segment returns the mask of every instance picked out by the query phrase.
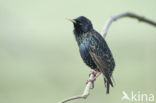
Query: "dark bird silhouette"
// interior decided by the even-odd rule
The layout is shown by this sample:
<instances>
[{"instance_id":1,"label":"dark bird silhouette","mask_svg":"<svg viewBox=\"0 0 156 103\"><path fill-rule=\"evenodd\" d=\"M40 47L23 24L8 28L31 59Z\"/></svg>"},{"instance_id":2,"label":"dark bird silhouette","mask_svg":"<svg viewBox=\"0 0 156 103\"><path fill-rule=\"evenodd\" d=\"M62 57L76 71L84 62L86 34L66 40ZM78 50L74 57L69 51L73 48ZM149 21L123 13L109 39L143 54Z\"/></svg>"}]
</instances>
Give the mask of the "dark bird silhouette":
<instances>
[{"instance_id":1,"label":"dark bird silhouette","mask_svg":"<svg viewBox=\"0 0 156 103\"><path fill-rule=\"evenodd\" d=\"M89 80L89 81L93 81L102 73L104 78L104 82L107 89L106 88L106 93L109 93L109 86L110 84L113 88L113 84L111 79L112 75L115 65L115 63L111 52L106 42L102 36L96 31L93 28L92 24L90 20L83 16L81 16L75 19L67 19L72 22L73 22L74 27L74 31L73 31L77 42L79 47L80 54L83 60L89 67L97 72L98 72L93 80Z\"/></svg>"}]
</instances>

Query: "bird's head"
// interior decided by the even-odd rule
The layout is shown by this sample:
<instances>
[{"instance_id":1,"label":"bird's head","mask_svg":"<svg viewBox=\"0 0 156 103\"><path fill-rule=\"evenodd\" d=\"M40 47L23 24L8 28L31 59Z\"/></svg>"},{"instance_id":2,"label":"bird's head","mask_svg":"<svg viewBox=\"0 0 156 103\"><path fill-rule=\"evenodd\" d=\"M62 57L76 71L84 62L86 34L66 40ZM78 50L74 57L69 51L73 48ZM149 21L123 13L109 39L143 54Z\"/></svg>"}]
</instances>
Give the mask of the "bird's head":
<instances>
[{"instance_id":1,"label":"bird's head","mask_svg":"<svg viewBox=\"0 0 156 103\"><path fill-rule=\"evenodd\" d=\"M90 20L83 16L81 16L75 19L72 19L68 18L68 20L72 22L74 26L74 32L79 33L85 33L91 31L93 28L92 24Z\"/></svg>"}]
</instances>

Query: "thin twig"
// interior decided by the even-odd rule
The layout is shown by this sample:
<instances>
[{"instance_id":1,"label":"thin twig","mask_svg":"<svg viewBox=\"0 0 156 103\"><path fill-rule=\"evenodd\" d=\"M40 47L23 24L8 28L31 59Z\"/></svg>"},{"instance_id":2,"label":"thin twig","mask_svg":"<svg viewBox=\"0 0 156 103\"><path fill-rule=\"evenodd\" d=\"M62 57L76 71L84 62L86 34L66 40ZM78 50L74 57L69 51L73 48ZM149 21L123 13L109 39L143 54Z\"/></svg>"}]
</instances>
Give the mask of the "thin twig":
<instances>
[{"instance_id":1,"label":"thin twig","mask_svg":"<svg viewBox=\"0 0 156 103\"><path fill-rule=\"evenodd\" d=\"M114 21L124 17L128 17L138 19L138 20L146 23L156 27L156 22L146 18L142 16L137 15L133 13L125 12L127 13L123 13L115 15L111 17L107 20L105 25L101 33L101 35L105 38L107 33L110 26L113 22ZM93 89L93 83L92 82L88 82L88 83L85 88L84 91L84 93L82 95L78 96L74 96L66 99L58 103L65 103L72 100L79 99L86 99L89 95L90 89ZM94 76L92 73L89 78L89 79L93 79L94 77Z\"/></svg>"},{"instance_id":2,"label":"thin twig","mask_svg":"<svg viewBox=\"0 0 156 103\"><path fill-rule=\"evenodd\" d=\"M84 90L84 93L82 95L78 96L74 96L66 99L58 103L65 103L72 100L79 99L86 99L88 96L91 88L92 90L93 88L93 84L94 86L93 82L88 82ZM89 79L93 79L95 75L91 74L89 78ZM92 70L92 71L96 72L93 70Z\"/></svg>"},{"instance_id":3,"label":"thin twig","mask_svg":"<svg viewBox=\"0 0 156 103\"><path fill-rule=\"evenodd\" d=\"M124 17L128 17L132 18L137 19L142 22L144 22L151 25L156 27L156 22L146 18L142 16L140 16L136 14L128 12L124 13L123 13L115 15L111 17L107 20L103 29L102 30L101 35L105 38L107 33L110 26L113 22L114 21L118 20L119 19Z\"/></svg>"}]
</instances>

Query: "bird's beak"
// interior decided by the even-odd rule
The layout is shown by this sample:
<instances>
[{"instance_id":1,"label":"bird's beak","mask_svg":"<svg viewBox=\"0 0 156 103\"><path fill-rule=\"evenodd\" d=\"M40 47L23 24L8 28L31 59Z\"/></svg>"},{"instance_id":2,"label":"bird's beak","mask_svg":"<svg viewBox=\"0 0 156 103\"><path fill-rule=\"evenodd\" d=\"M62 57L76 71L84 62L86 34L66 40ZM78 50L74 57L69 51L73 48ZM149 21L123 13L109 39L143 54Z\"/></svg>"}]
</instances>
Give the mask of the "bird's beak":
<instances>
[{"instance_id":1,"label":"bird's beak","mask_svg":"<svg viewBox=\"0 0 156 103\"><path fill-rule=\"evenodd\" d=\"M72 22L75 23L77 22L75 20L71 18L67 18L67 20Z\"/></svg>"}]
</instances>

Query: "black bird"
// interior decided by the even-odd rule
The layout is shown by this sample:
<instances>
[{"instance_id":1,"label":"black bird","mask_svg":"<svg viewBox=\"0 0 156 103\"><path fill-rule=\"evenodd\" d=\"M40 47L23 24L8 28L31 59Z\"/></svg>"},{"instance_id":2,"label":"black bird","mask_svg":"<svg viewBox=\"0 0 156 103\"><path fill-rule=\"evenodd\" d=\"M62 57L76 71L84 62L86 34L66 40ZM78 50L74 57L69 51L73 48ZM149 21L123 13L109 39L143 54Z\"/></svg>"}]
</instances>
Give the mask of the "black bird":
<instances>
[{"instance_id":1,"label":"black bird","mask_svg":"<svg viewBox=\"0 0 156 103\"><path fill-rule=\"evenodd\" d=\"M109 86L110 84L113 88L113 84L111 79L113 70L114 70L115 64L112 54L106 42L102 36L95 30L94 31L93 26L90 20L83 16L81 16L75 19L67 19L72 22L73 22L74 27L74 31L73 31L77 42L79 47L80 54L83 60L89 67L97 72L97 73L94 79L88 81L93 81L102 73L104 78L104 82L106 87L107 88L106 93L109 93Z\"/></svg>"}]
</instances>

